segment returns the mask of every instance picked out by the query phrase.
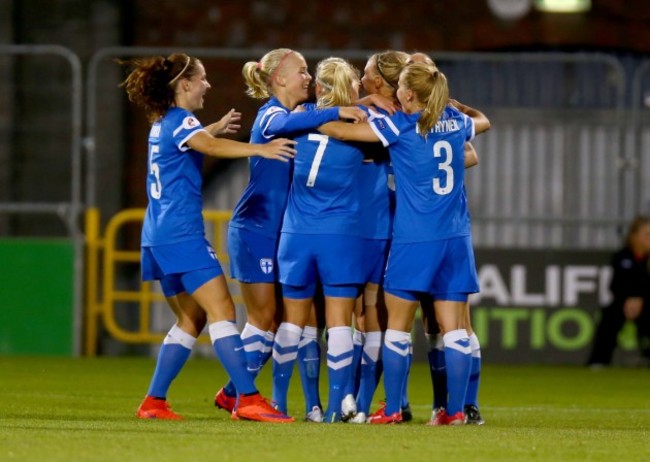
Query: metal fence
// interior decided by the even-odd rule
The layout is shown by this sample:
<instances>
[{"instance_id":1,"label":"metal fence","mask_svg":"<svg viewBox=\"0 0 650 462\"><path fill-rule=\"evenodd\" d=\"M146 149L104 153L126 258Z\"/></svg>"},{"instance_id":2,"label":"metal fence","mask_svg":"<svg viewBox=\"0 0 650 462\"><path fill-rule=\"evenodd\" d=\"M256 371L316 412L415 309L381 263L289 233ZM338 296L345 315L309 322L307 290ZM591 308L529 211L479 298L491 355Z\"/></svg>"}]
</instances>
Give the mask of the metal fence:
<instances>
[{"instance_id":1,"label":"metal fence","mask_svg":"<svg viewBox=\"0 0 650 462\"><path fill-rule=\"evenodd\" d=\"M74 250L73 273L73 316L74 350L79 352L82 323L83 231L80 226L83 210L81 183L82 173L81 143L82 123L82 66L78 56L66 48L55 45L0 45L0 160L0 237L27 236L65 237L73 243Z\"/></svg>"}]
</instances>

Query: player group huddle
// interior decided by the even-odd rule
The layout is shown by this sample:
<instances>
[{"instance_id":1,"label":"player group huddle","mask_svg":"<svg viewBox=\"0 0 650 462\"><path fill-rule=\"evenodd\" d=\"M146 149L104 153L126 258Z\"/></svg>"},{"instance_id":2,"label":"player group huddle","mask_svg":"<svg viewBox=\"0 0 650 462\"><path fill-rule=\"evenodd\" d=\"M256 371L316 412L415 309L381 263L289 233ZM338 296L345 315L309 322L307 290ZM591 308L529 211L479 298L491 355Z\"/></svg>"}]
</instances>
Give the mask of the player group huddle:
<instances>
[{"instance_id":1,"label":"player group huddle","mask_svg":"<svg viewBox=\"0 0 650 462\"><path fill-rule=\"evenodd\" d=\"M181 54L130 62L136 68L123 83L131 100L148 109L152 127L149 139L148 205L142 240L143 280L158 279L178 321L164 340L149 390L136 415L142 418L180 419L165 401L169 386L186 361L198 334L207 325L216 352L231 380L215 395L215 405L230 412L234 419L292 423L287 396L296 361L303 387L306 421L393 424L413 419L406 390L412 355L411 333L417 308L422 310L434 396L430 425L483 424L477 401L481 362L479 341L471 329L468 295L479 291L463 171L479 162L470 141L491 126L483 113L450 98L446 78L429 57L392 50L370 56L362 74L344 59L331 57L319 62L313 79L301 54L283 47L243 66L248 96L266 100L254 121L249 145L216 136L237 131L240 114L232 110L217 123L203 127L192 112L202 108L204 92L210 87L200 60ZM248 316L241 334L234 327L234 309L220 266L203 234L200 169L203 155L222 157L249 157L249 182L233 212L227 235L231 277L239 281ZM326 328L328 387L327 406L323 406L319 395L320 342ZM269 359L272 363L273 390L270 402L261 396L253 381ZM383 374L385 402L371 413L375 390ZM316 103L306 103L314 83ZM159 85L158 94L148 89Z\"/></svg>"}]
</instances>

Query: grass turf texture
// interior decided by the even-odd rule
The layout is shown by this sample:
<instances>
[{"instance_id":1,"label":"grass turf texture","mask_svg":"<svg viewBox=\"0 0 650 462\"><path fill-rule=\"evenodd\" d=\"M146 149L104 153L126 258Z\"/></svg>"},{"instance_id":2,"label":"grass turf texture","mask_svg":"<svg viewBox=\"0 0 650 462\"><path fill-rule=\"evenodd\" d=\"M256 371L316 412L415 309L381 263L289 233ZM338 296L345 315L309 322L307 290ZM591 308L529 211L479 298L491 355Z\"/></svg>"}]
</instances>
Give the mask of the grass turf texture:
<instances>
[{"instance_id":1,"label":"grass turf texture","mask_svg":"<svg viewBox=\"0 0 650 462\"><path fill-rule=\"evenodd\" d=\"M300 422L287 425L231 421L228 414L213 407L213 396L227 377L216 360L192 358L173 384L168 398L174 410L186 418L179 422L138 420L134 413L147 388L154 365L153 359L136 358L62 359L58 358L0 357L0 461L257 461L348 460L381 461L459 460L474 461L526 460L543 461L650 461L650 369L612 369L592 371L585 368L490 366L484 368L480 395L482 413L487 422L485 426L443 427L432 428L424 425L430 414L431 395L429 374L425 364L414 364L409 386L414 422L393 426L338 424L329 425ZM300 420L305 412L297 371L290 392L290 412ZM270 369L267 365L258 381L263 392L270 395ZM384 397L381 388L375 398ZM323 396L326 400L326 390L322 383Z\"/></svg>"}]
</instances>

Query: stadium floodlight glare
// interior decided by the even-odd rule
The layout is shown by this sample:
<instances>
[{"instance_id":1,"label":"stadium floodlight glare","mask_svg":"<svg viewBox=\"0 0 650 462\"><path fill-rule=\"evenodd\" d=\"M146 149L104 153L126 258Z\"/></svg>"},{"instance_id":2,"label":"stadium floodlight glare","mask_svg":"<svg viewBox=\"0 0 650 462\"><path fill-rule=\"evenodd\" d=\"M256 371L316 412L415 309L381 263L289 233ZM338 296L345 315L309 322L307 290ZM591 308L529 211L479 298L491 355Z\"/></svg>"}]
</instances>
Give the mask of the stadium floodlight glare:
<instances>
[{"instance_id":1,"label":"stadium floodlight glare","mask_svg":"<svg viewBox=\"0 0 650 462\"><path fill-rule=\"evenodd\" d=\"M535 6L537 10L547 13L581 13L589 11L591 8L591 0L535 0Z\"/></svg>"}]
</instances>

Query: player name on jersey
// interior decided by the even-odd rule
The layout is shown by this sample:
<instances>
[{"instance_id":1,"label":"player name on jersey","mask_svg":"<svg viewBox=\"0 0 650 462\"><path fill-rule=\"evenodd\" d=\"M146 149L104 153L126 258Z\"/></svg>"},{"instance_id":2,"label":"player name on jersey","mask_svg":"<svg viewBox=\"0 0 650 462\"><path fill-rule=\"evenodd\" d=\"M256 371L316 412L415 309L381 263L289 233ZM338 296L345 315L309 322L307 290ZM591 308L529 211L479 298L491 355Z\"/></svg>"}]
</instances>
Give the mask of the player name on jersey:
<instances>
[{"instance_id":1,"label":"player name on jersey","mask_svg":"<svg viewBox=\"0 0 650 462\"><path fill-rule=\"evenodd\" d=\"M458 121L455 119L449 119L447 120L442 120L438 121L431 131L431 132L436 133L443 133L456 131L460 130L460 126L458 125Z\"/></svg>"}]
</instances>

